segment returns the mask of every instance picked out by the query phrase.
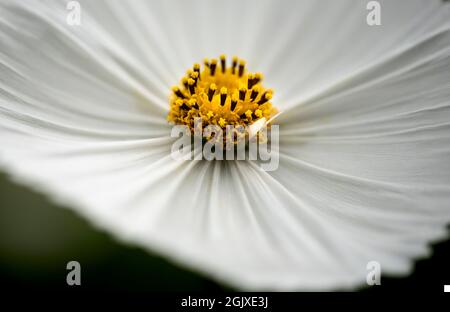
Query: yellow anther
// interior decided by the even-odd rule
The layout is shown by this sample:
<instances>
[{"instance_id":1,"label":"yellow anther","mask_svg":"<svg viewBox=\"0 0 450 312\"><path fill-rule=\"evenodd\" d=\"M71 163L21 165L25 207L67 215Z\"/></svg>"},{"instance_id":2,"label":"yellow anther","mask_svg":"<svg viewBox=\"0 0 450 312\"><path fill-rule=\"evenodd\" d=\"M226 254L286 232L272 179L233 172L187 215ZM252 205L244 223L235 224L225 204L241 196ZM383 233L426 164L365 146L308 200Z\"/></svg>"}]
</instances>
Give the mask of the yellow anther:
<instances>
[{"instance_id":1,"label":"yellow anther","mask_svg":"<svg viewBox=\"0 0 450 312\"><path fill-rule=\"evenodd\" d=\"M208 95L208 100L211 102L215 93L217 89L217 86L213 83L209 86Z\"/></svg>"},{"instance_id":2,"label":"yellow anther","mask_svg":"<svg viewBox=\"0 0 450 312\"><path fill-rule=\"evenodd\" d=\"M233 56L232 61L231 72L234 76L235 73L235 70L238 63L238 58L237 56Z\"/></svg>"},{"instance_id":3,"label":"yellow anther","mask_svg":"<svg viewBox=\"0 0 450 312\"><path fill-rule=\"evenodd\" d=\"M189 78L188 81L188 86L190 94L193 95L195 94L195 88L194 83L195 85L195 80L191 78Z\"/></svg>"},{"instance_id":4,"label":"yellow anther","mask_svg":"<svg viewBox=\"0 0 450 312\"><path fill-rule=\"evenodd\" d=\"M240 87L239 90L239 98L242 102L243 101L245 100L246 92L247 94L247 89L244 87Z\"/></svg>"},{"instance_id":5,"label":"yellow anther","mask_svg":"<svg viewBox=\"0 0 450 312\"><path fill-rule=\"evenodd\" d=\"M239 68L238 73L239 77L242 77L244 73L245 66L245 62L244 60L240 60L239 63Z\"/></svg>"},{"instance_id":6,"label":"yellow anther","mask_svg":"<svg viewBox=\"0 0 450 312\"><path fill-rule=\"evenodd\" d=\"M270 91L266 91L268 92L264 93L260 100L258 102L259 105L261 105L271 100L272 98L272 93Z\"/></svg>"},{"instance_id":7,"label":"yellow anther","mask_svg":"<svg viewBox=\"0 0 450 312\"><path fill-rule=\"evenodd\" d=\"M239 126L248 126L257 119L264 117L268 120L278 111L271 104L273 90L264 88L262 84L263 77L262 73L252 73L247 71L245 61L234 56L228 66L225 55L221 55L217 59L204 59L203 66L196 62L181 80L179 86L172 87L171 103L168 118L172 123L188 125L193 132L193 119L197 117L202 118L203 126L210 124L215 124L223 128L228 125Z\"/></svg>"},{"instance_id":8,"label":"yellow anther","mask_svg":"<svg viewBox=\"0 0 450 312\"><path fill-rule=\"evenodd\" d=\"M222 73L225 73L226 69L226 57L223 53L220 57L221 65L221 69Z\"/></svg>"},{"instance_id":9,"label":"yellow anther","mask_svg":"<svg viewBox=\"0 0 450 312\"><path fill-rule=\"evenodd\" d=\"M212 59L210 63L210 75L213 76L214 76L216 71L217 65L217 59Z\"/></svg>"},{"instance_id":10,"label":"yellow anther","mask_svg":"<svg viewBox=\"0 0 450 312\"><path fill-rule=\"evenodd\" d=\"M220 97L220 102L221 106L224 106L226 101L227 95L227 89L226 87L222 87L220 91L221 96Z\"/></svg>"},{"instance_id":11,"label":"yellow anther","mask_svg":"<svg viewBox=\"0 0 450 312\"><path fill-rule=\"evenodd\" d=\"M258 86L254 86L256 87L253 87L250 97L250 100L253 101L255 100L260 92L260 87Z\"/></svg>"}]
</instances>

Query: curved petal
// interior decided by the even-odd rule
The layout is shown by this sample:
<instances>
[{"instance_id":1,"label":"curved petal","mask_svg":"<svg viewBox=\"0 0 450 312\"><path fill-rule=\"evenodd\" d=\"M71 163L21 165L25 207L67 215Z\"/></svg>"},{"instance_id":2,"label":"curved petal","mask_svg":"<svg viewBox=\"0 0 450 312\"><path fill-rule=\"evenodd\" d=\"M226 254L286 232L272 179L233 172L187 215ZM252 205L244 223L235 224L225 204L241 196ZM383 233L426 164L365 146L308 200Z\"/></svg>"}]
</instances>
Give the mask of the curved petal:
<instances>
[{"instance_id":1,"label":"curved petal","mask_svg":"<svg viewBox=\"0 0 450 312\"><path fill-rule=\"evenodd\" d=\"M354 274L370 261L379 261L384 272L395 274L404 274L412 268L412 260L428 253L428 245L431 241L448 237L446 226L450 221L450 167L449 163L450 151L450 30L448 26L432 32L397 55L371 67L288 110L281 117L280 169L268 174L296 198L320 216L328 229L336 228L336 239L340 241L342 256L334 255L346 268L345 255L352 255ZM359 280L363 282L363 271L359 271Z\"/></svg>"},{"instance_id":2,"label":"curved petal","mask_svg":"<svg viewBox=\"0 0 450 312\"><path fill-rule=\"evenodd\" d=\"M381 26L367 26L366 21L366 1L349 1L291 2L309 6L300 9L287 7L284 16L280 5L278 18L274 18L274 24L267 24L266 37L275 39L275 49L269 49L267 57L259 55L261 70L271 74L267 76L267 84L275 88L276 93L274 99L282 110L294 109L310 99L321 95L337 85L358 82L357 74L374 67L401 53L443 27L448 28L448 6L444 8L440 1L381 1ZM288 11L301 13L303 18L293 19L280 17L289 15ZM275 35L280 29L286 29L287 35ZM275 21L282 23L277 25Z\"/></svg>"},{"instance_id":3,"label":"curved petal","mask_svg":"<svg viewBox=\"0 0 450 312\"><path fill-rule=\"evenodd\" d=\"M245 1L217 3L209 1L132 1L128 7L117 1L82 1L83 21L79 29L65 24L66 11L63 1L5 1L0 4L3 18L0 22L0 163L14 178L74 208L94 223L126 241L156 250L183 264L187 264L239 287L254 289L325 289L355 286L365 280L367 261L377 260L388 273L404 273L409 270L412 259L426 252L426 242L444 235L444 224L449 221L449 172L448 87L449 48L448 11L434 1L383 2L383 28L370 28L365 25L366 9L360 1L329 2L305 1ZM218 162L174 161L170 155L171 138L165 121L167 89L191 63L223 52L247 58L268 76L268 84L279 90L279 107L290 112L281 116L283 135L280 148L280 169L273 172L261 172L253 162Z\"/></svg>"}]
</instances>

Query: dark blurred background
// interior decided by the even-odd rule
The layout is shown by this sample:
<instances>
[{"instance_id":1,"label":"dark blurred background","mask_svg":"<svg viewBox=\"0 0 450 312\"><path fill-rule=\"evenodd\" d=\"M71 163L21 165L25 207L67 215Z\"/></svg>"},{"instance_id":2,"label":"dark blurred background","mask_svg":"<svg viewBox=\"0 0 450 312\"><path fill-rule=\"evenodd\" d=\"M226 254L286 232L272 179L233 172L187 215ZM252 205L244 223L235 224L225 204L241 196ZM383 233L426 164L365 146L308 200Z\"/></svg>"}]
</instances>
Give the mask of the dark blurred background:
<instances>
[{"instance_id":1,"label":"dark blurred background","mask_svg":"<svg viewBox=\"0 0 450 312\"><path fill-rule=\"evenodd\" d=\"M165 291L190 292L204 291L213 292L230 291L234 289L216 283L204 276L177 266L154 254L116 242L106 233L97 231L86 221L68 209L54 205L43 196L11 182L6 175L0 173L0 283L7 286L10 291L61 290L71 288L66 283L66 264L73 259L81 263L81 286L72 286L87 290L146 292L151 291ZM390 278L383 276L381 286L361 288L362 292L396 292L400 291L443 292L443 284L450 284L450 240L433 245L433 257L417 261L413 274L405 278Z\"/></svg>"}]
</instances>

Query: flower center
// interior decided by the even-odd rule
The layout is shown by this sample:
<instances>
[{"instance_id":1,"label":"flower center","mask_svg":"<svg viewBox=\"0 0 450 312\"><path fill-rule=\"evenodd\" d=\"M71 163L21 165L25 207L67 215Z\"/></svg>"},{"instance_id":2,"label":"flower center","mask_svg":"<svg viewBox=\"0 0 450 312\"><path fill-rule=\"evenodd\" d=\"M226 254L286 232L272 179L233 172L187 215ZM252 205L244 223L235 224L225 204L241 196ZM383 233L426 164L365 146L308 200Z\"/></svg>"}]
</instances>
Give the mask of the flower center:
<instances>
[{"instance_id":1,"label":"flower center","mask_svg":"<svg viewBox=\"0 0 450 312\"><path fill-rule=\"evenodd\" d=\"M200 64L194 64L193 68L188 70L186 75L182 78L179 86L172 87L173 94L170 99L170 111L167 119L174 124L187 125L193 132L194 128L194 118L201 118L203 125L216 125L225 130L228 125L237 126L247 126L264 117L268 120L278 112L271 102L273 90L263 88L262 83L262 73L253 73L247 72L244 60L233 57L230 66L227 66L227 61L225 55L221 55L219 59L204 60L204 66L202 70Z\"/></svg>"}]
</instances>

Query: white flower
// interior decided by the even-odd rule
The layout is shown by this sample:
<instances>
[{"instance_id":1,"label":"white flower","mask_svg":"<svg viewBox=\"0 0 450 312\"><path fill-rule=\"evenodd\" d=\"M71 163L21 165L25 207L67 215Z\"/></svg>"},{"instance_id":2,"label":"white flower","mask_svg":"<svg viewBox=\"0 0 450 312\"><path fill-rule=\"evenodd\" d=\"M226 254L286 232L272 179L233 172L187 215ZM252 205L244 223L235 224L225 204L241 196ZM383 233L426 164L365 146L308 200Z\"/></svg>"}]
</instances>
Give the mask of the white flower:
<instances>
[{"instance_id":1,"label":"white flower","mask_svg":"<svg viewBox=\"0 0 450 312\"><path fill-rule=\"evenodd\" d=\"M366 1L97 1L81 1L81 26L66 23L68 11L64 1L17 1L1 0L0 32L0 167L15 179L66 204L121 240L154 250L177 262L206 273L217 279L245 289L316 290L358 286L365 282L368 261L380 262L383 274L405 274L410 272L414 259L429 254L428 243L447 235L445 226L450 220L450 11L439 1L381 1L381 26L367 26ZM166 121L170 88L193 63L222 54L243 56L251 69L263 72L268 85L276 90L273 102L283 113L278 120L280 127L280 165L277 171L263 172L254 161L174 161L170 156L170 126Z\"/></svg>"}]
</instances>

